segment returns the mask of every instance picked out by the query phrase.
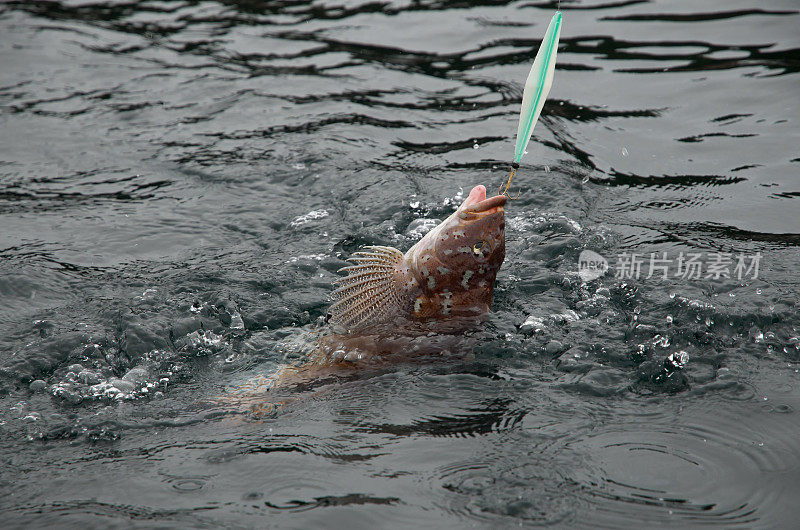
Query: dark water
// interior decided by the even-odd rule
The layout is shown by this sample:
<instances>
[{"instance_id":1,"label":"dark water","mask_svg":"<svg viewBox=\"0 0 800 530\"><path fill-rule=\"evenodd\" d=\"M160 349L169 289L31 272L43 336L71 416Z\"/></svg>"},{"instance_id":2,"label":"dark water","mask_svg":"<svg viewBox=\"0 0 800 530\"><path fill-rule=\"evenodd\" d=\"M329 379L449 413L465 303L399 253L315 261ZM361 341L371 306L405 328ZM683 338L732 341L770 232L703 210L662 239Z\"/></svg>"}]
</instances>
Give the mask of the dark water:
<instances>
[{"instance_id":1,"label":"dark water","mask_svg":"<svg viewBox=\"0 0 800 530\"><path fill-rule=\"evenodd\" d=\"M287 2L5 2L0 5L0 514L4 526L143 527L504 527L516 525L794 527L800 512L800 323L797 274L800 257L800 4L790 1L562 2L564 21L554 87L515 184L524 194L507 208L508 256L498 279L494 309L474 352L453 352L438 362L414 363L306 393L275 414L255 418L209 402L285 362L302 358L343 259L363 244L387 244L406 250L418 237L416 219L445 217L473 184L496 186L508 175L523 80L556 4L552 2L371 1ZM672 260L689 253L760 256L758 273L733 278L615 277L616 255L664 253ZM607 257L613 270L586 284L578 275L578 255L587 248Z\"/></svg>"}]
</instances>

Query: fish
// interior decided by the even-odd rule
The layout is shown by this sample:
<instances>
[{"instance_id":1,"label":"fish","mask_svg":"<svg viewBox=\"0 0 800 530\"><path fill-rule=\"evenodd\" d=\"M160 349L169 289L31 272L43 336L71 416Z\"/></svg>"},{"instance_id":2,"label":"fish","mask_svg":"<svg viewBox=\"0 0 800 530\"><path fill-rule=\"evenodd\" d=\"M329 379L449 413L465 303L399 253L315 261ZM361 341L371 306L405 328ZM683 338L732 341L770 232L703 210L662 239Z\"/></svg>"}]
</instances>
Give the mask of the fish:
<instances>
[{"instance_id":1,"label":"fish","mask_svg":"<svg viewBox=\"0 0 800 530\"><path fill-rule=\"evenodd\" d=\"M339 270L346 275L337 280L327 318L327 327L318 335L314 349L305 364L285 365L269 376L260 376L237 390L242 402L251 401L251 414L258 416L285 402L263 401L264 393L278 388L311 389L331 381L359 376L410 360L446 354L465 346L464 332L477 326L486 319L492 303L496 278L505 257L505 207L507 195L488 197L484 185L474 186L469 195L454 213L426 234L405 253L393 247L376 245L364 247L349 258L351 264Z\"/></svg>"},{"instance_id":2,"label":"fish","mask_svg":"<svg viewBox=\"0 0 800 530\"><path fill-rule=\"evenodd\" d=\"M340 269L346 276L336 281L339 286L332 294L334 301L330 309L330 323L341 331L352 334L378 327L400 329L410 333L435 331L439 329L456 330L463 327L469 327L488 313L492 300L496 276L505 258L504 216L505 194L487 198L485 186L474 187L465 201L454 213L430 231L406 252L387 246L370 246L348 259L355 264Z\"/></svg>"},{"instance_id":3,"label":"fish","mask_svg":"<svg viewBox=\"0 0 800 530\"><path fill-rule=\"evenodd\" d=\"M465 345L464 332L476 327L486 319L492 303L496 278L505 257L505 205L508 199L505 194L487 198L485 186L474 186L469 195L453 214L432 229L406 252L387 246L368 246L356 252L348 260L353 264L338 270L347 274L335 281L336 289L331 293L332 302L327 317L329 328L319 337L314 354L302 365L284 367L274 378L274 387L330 377L338 378L352 374L455 350Z\"/></svg>"}]
</instances>

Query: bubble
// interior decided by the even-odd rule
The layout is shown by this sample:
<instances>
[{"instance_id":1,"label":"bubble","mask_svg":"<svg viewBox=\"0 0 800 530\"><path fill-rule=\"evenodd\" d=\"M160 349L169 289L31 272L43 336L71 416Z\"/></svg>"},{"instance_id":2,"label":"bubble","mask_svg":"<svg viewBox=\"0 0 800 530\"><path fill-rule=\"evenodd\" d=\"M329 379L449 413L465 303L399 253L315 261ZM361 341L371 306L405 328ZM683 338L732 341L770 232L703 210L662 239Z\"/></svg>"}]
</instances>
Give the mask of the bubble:
<instances>
[{"instance_id":1,"label":"bubble","mask_svg":"<svg viewBox=\"0 0 800 530\"><path fill-rule=\"evenodd\" d=\"M93 385L99 383L101 379L98 373L89 370L83 370L77 374L78 380L87 385Z\"/></svg>"},{"instance_id":2,"label":"bubble","mask_svg":"<svg viewBox=\"0 0 800 530\"><path fill-rule=\"evenodd\" d=\"M419 218L410 223L405 232L406 235L415 239L419 239L440 223L440 219L423 218Z\"/></svg>"},{"instance_id":3,"label":"bubble","mask_svg":"<svg viewBox=\"0 0 800 530\"><path fill-rule=\"evenodd\" d=\"M629 153L628 152L627 148L623 147L621 150L621 156L626 157L627 157Z\"/></svg>"},{"instance_id":4,"label":"bubble","mask_svg":"<svg viewBox=\"0 0 800 530\"><path fill-rule=\"evenodd\" d=\"M173 488L181 492L190 492L200 490L204 485L204 481L201 479L180 479L172 484Z\"/></svg>"},{"instance_id":5,"label":"bubble","mask_svg":"<svg viewBox=\"0 0 800 530\"><path fill-rule=\"evenodd\" d=\"M659 346L663 348L667 348L671 343L671 341L669 337L658 335L656 335L653 339L653 345L655 346Z\"/></svg>"},{"instance_id":6,"label":"bubble","mask_svg":"<svg viewBox=\"0 0 800 530\"><path fill-rule=\"evenodd\" d=\"M135 390L135 384L129 381L124 380L117 378L112 378L108 380L109 384L115 388L119 391L123 393L129 393Z\"/></svg>"},{"instance_id":7,"label":"bubble","mask_svg":"<svg viewBox=\"0 0 800 530\"><path fill-rule=\"evenodd\" d=\"M244 329L244 325L243 320L239 312L235 311L231 317L231 321L230 328L235 329Z\"/></svg>"},{"instance_id":8,"label":"bubble","mask_svg":"<svg viewBox=\"0 0 800 530\"><path fill-rule=\"evenodd\" d=\"M143 383L148 375L146 370L144 368L136 367L130 369L121 379L134 385L137 385Z\"/></svg>"},{"instance_id":9,"label":"bubble","mask_svg":"<svg viewBox=\"0 0 800 530\"><path fill-rule=\"evenodd\" d=\"M563 349L562 343L556 340L552 340L546 344L545 351L550 355L554 355L561 352Z\"/></svg>"},{"instance_id":10,"label":"bubble","mask_svg":"<svg viewBox=\"0 0 800 530\"><path fill-rule=\"evenodd\" d=\"M685 351L680 351L669 355L665 361L665 366L672 370L681 370L688 364L689 360L689 354Z\"/></svg>"},{"instance_id":11,"label":"bubble","mask_svg":"<svg viewBox=\"0 0 800 530\"><path fill-rule=\"evenodd\" d=\"M673 321L673 317L671 315L667 315L666 319L667 323L672 323Z\"/></svg>"},{"instance_id":12,"label":"bubble","mask_svg":"<svg viewBox=\"0 0 800 530\"><path fill-rule=\"evenodd\" d=\"M531 315L519 326L520 331L524 333L534 333L542 331L545 327L544 320L545 319Z\"/></svg>"},{"instance_id":13,"label":"bubble","mask_svg":"<svg viewBox=\"0 0 800 530\"><path fill-rule=\"evenodd\" d=\"M480 147L478 143L476 141L473 145L473 149L477 150Z\"/></svg>"}]
</instances>

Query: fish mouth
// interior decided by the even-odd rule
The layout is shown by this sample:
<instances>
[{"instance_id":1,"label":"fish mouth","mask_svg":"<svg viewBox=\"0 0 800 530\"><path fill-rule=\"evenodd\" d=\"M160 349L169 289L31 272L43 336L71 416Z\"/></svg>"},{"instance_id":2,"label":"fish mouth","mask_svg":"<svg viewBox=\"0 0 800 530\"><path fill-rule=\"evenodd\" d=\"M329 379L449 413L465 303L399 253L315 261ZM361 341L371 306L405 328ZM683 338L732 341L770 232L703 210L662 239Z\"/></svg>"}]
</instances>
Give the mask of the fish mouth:
<instances>
[{"instance_id":1,"label":"fish mouth","mask_svg":"<svg viewBox=\"0 0 800 530\"><path fill-rule=\"evenodd\" d=\"M486 198L486 190L484 186L478 185L473 188L469 196L462 205L462 210L467 213L475 214L480 213L491 214L502 210L508 199L507 195L498 195L490 198Z\"/></svg>"}]
</instances>

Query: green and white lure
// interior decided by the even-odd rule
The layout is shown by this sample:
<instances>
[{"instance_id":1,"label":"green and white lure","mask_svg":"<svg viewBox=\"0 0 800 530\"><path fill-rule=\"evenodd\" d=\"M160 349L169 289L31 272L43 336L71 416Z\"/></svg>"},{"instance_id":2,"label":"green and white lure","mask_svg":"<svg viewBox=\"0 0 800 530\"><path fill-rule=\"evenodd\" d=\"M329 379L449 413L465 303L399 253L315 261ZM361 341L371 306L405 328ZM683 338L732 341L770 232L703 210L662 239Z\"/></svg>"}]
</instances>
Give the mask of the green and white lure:
<instances>
[{"instance_id":1,"label":"green and white lure","mask_svg":"<svg viewBox=\"0 0 800 530\"><path fill-rule=\"evenodd\" d=\"M512 172L501 194L507 194L508 188L528 145L534 128L551 88L553 79L562 20L561 12L557 11L552 18L544 38L540 46L525 84L520 115Z\"/></svg>"}]
</instances>

